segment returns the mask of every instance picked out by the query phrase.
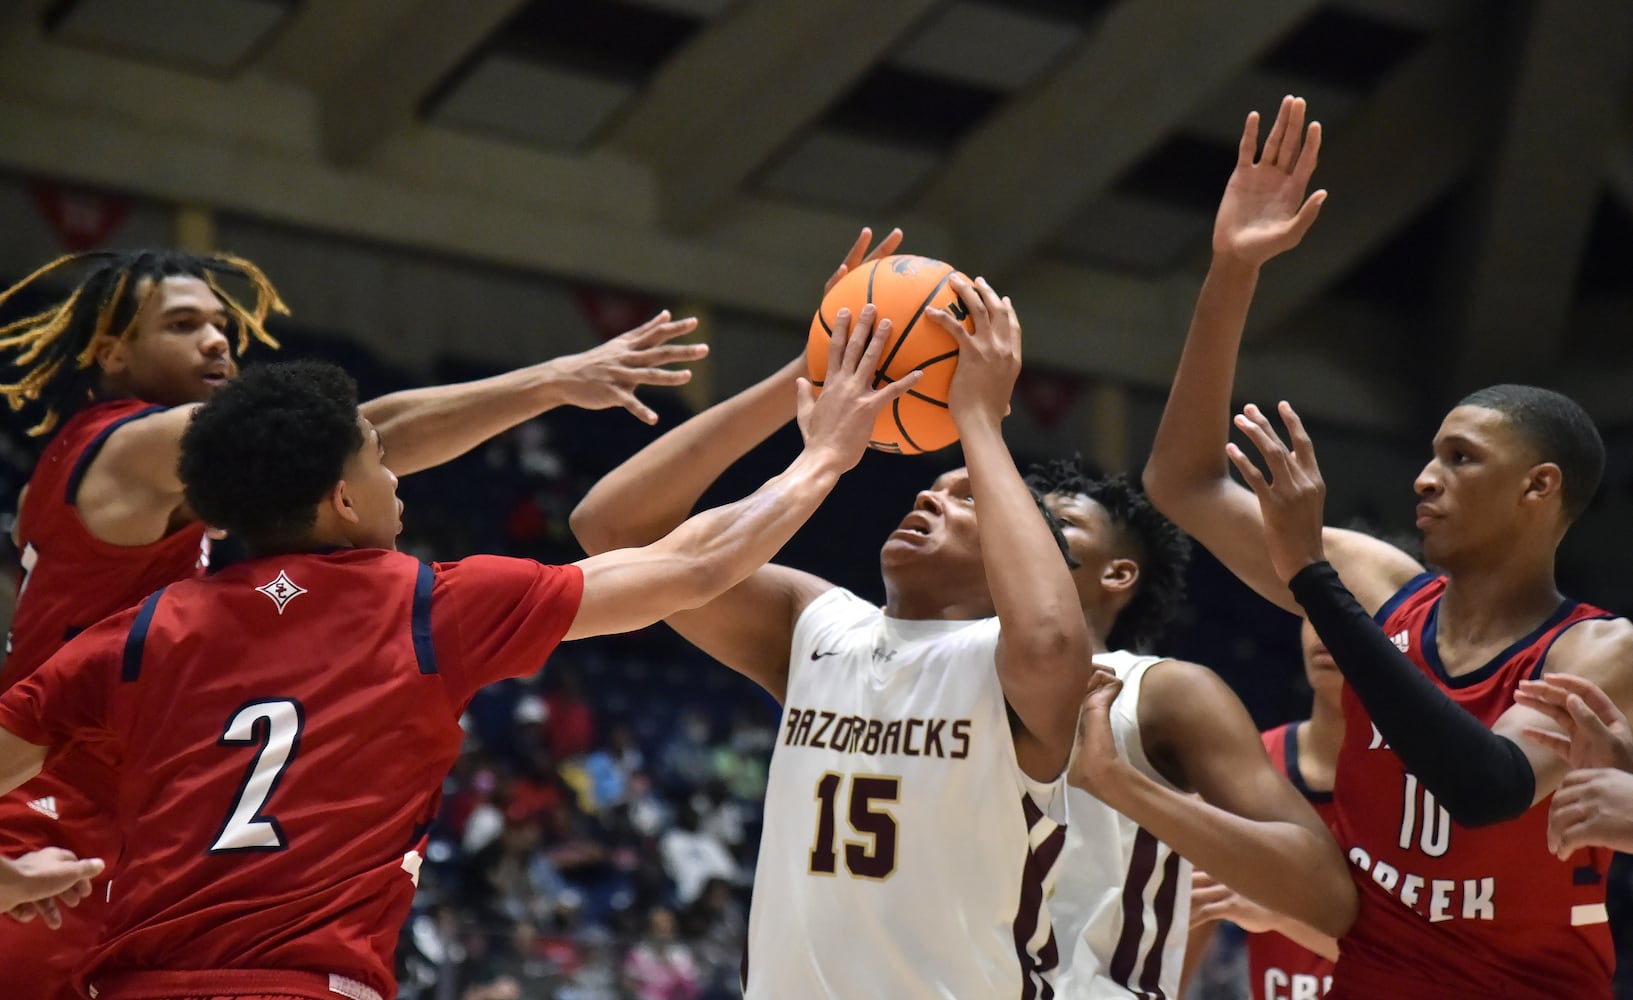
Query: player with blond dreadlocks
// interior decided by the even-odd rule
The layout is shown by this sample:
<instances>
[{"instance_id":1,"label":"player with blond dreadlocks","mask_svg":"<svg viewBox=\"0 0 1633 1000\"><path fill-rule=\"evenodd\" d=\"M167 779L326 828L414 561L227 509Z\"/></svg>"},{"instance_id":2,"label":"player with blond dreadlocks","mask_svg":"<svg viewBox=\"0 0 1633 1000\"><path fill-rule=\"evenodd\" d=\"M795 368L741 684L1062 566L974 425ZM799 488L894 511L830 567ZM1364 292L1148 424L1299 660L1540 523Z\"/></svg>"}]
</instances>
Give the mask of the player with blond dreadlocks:
<instances>
[{"instance_id":1,"label":"player with blond dreadlocks","mask_svg":"<svg viewBox=\"0 0 1633 1000\"><path fill-rule=\"evenodd\" d=\"M269 314L289 311L261 270L242 258L166 251L88 253L60 258L0 295L0 304L71 266L90 269L61 303L0 328L0 349L19 374L0 391L13 410L40 411L31 434L53 434L20 498L13 536L25 573L0 678L0 691L24 679L76 633L136 603L153 590L202 571L209 557L205 528L185 505L177 469L182 435L195 408L237 374L236 356L255 342L277 347L264 326ZM633 395L640 385L682 385L691 373L659 366L702 358L704 346L669 344L697 324L661 313L645 324L595 348L475 382L399 392L364 404L361 412L379 430L390 468L400 476L448 461L503 430L561 404L596 409L621 405L650 424L657 416ZM119 848L110 823L118 804L111 763L91 746L54 756L39 777L0 800L0 857L13 857L55 846L115 866ZM61 929L44 932L43 921L0 920L0 974L8 1000L52 1000L76 996L67 985L91 945L113 892L103 876L89 899L64 915ZM253 297L236 298L227 285L248 284ZM163 877L161 873L126 873L129 878Z\"/></svg>"}]
</instances>

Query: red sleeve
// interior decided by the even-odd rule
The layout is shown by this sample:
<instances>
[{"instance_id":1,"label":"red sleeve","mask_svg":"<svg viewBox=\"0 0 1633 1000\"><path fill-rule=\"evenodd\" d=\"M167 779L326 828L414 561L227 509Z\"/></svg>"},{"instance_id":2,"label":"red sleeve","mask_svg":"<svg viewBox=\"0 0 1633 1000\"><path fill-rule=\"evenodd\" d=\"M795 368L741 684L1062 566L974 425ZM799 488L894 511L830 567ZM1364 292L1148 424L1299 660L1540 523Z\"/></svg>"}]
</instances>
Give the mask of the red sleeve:
<instances>
[{"instance_id":1,"label":"red sleeve","mask_svg":"<svg viewBox=\"0 0 1633 1000\"><path fill-rule=\"evenodd\" d=\"M102 739L106 734L108 709L113 687L117 683L125 640L135 613L135 609L99 624L68 643L31 674L7 690L0 698L0 726L31 744L59 749L77 741Z\"/></svg>"},{"instance_id":2,"label":"red sleeve","mask_svg":"<svg viewBox=\"0 0 1633 1000\"><path fill-rule=\"evenodd\" d=\"M574 621L582 599L583 577L579 567L545 565L529 560L492 556L474 556L460 561L435 564L431 606L431 631L438 667L461 705L482 686L506 678L531 674L539 671Z\"/></svg>"}]
</instances>

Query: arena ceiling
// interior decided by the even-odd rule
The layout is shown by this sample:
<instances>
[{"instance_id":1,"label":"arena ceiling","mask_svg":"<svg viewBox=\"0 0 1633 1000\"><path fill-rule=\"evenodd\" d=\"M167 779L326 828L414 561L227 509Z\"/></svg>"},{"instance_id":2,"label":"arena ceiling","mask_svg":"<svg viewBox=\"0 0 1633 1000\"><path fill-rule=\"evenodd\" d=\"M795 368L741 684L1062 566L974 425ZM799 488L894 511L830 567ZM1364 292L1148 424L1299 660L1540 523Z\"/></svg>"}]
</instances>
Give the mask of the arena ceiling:
<instances>
[{"instance_id":1,"label":"arena ceiling","mask_svg":"<svg viewBox=\"0 0 1633 1000\"><path fill-rule=\"evenodd\" d=\"M1633 422L1633 4L1550 0L405 0L13 0L0 8L0 167L518 268L644 289L804 322L813 307L813 289L860 224L904 226L912 248L989 275L1016 298L1029 333L1029 361L1155 388L1168 383L1206 254L1208 229L1245 111L1298 92L1328 129L1317 181L1333 194L1306 246L1271 267L1260 290L1242 382L1245 391L1298 392L1311 412L1360 427L1401 429L1470 385L1498 379L1545 381L1576 393L1606 422Z\"/></svg>"}]
</instances>

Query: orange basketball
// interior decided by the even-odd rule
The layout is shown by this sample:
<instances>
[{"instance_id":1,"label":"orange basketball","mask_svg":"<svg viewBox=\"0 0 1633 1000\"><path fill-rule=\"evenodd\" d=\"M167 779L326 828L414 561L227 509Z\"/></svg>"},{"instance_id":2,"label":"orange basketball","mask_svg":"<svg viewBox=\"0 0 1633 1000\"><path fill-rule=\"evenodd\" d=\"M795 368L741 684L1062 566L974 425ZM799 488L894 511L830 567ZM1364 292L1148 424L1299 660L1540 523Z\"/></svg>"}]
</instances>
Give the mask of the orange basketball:
<instances>
[{"instance_id":1,"label":"orange basketball","mask_svg":"<svg viewBox=\"0 0 1633 1000\"><path fill-rule=\"evenodd\" d=\"M879 320L891 319L892 327L874 383L876 387L898 380L916 369L925 372L919 384L880 413L868 446L896 454L918 454L943 449L959 439L947 403L951 378L957 364L958 350L956 340L922 314L931 305L948 311L973 330L965 308L948 281L956 271L950 264L921 256L895 255L862 265L841 279L826 295L810 326L807 357L811 381L820 388L826 375L831 332L840 308L848 308L854 318L868 302L875 305Z\"/></svg>"}]
</instances>

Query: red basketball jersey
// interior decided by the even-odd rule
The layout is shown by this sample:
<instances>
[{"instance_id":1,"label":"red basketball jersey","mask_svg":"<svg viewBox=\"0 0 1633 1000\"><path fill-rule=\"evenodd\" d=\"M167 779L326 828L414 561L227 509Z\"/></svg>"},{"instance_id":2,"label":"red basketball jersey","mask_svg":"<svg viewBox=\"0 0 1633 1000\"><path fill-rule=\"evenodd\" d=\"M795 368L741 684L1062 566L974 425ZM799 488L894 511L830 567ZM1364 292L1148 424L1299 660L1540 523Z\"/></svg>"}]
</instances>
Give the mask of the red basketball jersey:
<instances>
[{"instance_id":1,"label":"red basketball jersey","mask_svg":"<svg viewBox=\"0 0 1633 1000\"><path fill-rule=\"evenodd\" d=\"M480 685L538 671L574 619L583 590L578 569L489 556L429 567L406 555L379 549L255 559L206 579L177 582L84 634L0 699L0 725L29 742L56 747L104 742L120 756L117 821L125 852L114 878L105 934L84 978L133 990L164 989L167 974L232 969L331 976L342 996L393 995L392 952L413 894L425 832L463 738L457 718Z\"/></svg>"},{"instance_id":2,"label":"red basketball jersey","mask_svg":"<svg viewBox=\"0 0 1633 1000\"><path fill-rule=\"evenodd\" d=\"M1331 985L1334 963L1275 932L1251 934L1247 940L1251 997L1255 1000L1315 1000L1325 995ZM1336 828L1336 810L1331 792L1317 792L1307 786L1299 770L1298 723L1290 723L1262 733L1263 742L1272 763L1311 804L1330 830Z\"/></svg>"},{"instance_id":3,"label":"red basketball jersey","mask_svg":"<svg viewBox=\"0 0 1633 1000\"><path fill-rule=\"evenodd\" d=\"M161 586L197 574L207 561L208 543L201 525L190 525L148 546L117 546L94 537L80 518L75 502L81 479L109 436L120 426L164 409L135 399L94 404L71 417L48 443L31 476L17 524L24 573L0 679L0 692L26 678L75 634L110 615L130 607ZM47 846L62 846L82 856L100 856L112 866L119 853L111 822L113 766L95 747L85 746L55 755L39 776L0 799L0 854L14 856ZM17 1000L61 996L51 984L65 980L96 939L100 905L93 899L64 913L64 927L54 931L38 923L0 922L0 967L9 970Z\"/></svg>"},{"instance_id":4,"label":"red basketball jersey","mask_svg":"<svg viewBox=\"0 0 1633 1000\"><path fill-rule=\"evenodd\" d=\"M1405 767L1377 733L1361 701L1347 686L1344 693L1346 731L1335 778L1340 842L1350 861L1360 897L1359 916L1350 934L1342 940L1333 997L1429 996L1475 1000L1543 998L1609 998L1613 961L1604 903L1609 851L1581 851L1563 863L1548 851L1545 837L1550 797L1512 821L1481 828L1459 826ZM1446 578L1425 574L1408 583L1378 611L1377 619L1396 645L1456 702L1489 727L1512 705L1518 682L1541 675L1548 650L1561 633L1582 620L1613 617L1599 608L1566 600L1546 622L1474 672L1453 678L1446 675L1435 645L1437 613Z\"/></svg>"}]
</instances>

